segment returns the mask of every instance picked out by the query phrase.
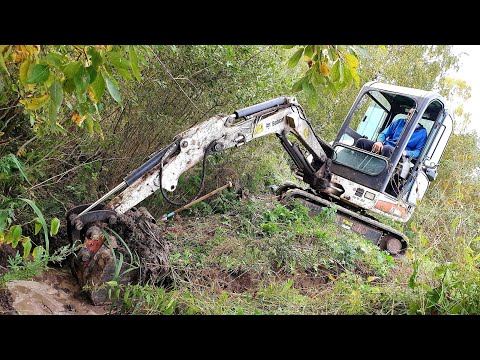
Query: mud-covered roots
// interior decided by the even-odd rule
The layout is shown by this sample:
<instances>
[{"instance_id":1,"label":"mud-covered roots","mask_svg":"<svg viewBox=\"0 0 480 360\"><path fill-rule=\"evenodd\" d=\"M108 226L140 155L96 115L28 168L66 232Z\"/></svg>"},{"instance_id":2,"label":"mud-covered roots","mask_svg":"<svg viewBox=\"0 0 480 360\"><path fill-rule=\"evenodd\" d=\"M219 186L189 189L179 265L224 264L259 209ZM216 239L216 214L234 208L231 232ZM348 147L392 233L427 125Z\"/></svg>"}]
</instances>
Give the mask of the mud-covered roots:
<instances>
[{"instance_id":1,"label":"mud-covered roots","mask_svg":"<svg viewBox=\"0 0 480 360\"><path fill-rule=\"evenodd\" d=\"M169 247L167 242L163 236L163 230L155 224L155 221L146 208L142 207L137 209L132 209L123 214L119 215L116 224L108 226L118 234L128 247L131 253L135 255L139 263L140 273L139 282L144 283L148 282L156 284L164 280L169 277L170 271L170 267L168 257L169 251ZM128 256L128 251L122 241L117 240L117 244L121 250L124 256Z\"/></svg>"},{"instance_id":2,"label":"mud-covered roots","mask_svg":"<svg viewBox=\"0 0 480 360\"><path fill-rule=\"evenodd\" d=\"M154 219L145 208L131 209L124 214L119 214L115 224L94 224L86 231L89 241L100 236L104 239L103 243L96 252L86 246L81 249L72 260L72 271L78 280L81 287L85 289L95 305L103 304L110 302L108 288L105 284L114 281L119 284L147 283L158 285L168 282L171 277L168 257L169 247L163 236L163 231L155 223Z\"/></svg>"}]
</instances>

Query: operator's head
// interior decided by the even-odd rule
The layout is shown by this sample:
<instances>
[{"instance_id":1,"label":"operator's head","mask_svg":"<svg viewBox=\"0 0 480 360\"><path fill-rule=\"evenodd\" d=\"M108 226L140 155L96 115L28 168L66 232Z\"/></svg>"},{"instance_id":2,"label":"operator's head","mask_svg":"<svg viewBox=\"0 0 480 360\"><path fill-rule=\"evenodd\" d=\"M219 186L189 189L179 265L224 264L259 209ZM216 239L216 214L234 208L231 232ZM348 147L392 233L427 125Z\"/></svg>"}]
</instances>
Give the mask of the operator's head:
<instances>
[{"instance_id":1,"label":"operator's head","mask_svg":"<svg viewBox=\"0 0 480 360\"><path fill-rule=\"evenodd\" d=\"M415 108L411 107L413 108L410 108L407 112L407 120L411 118L415 110Z\"/></svg>"}]
</instances>

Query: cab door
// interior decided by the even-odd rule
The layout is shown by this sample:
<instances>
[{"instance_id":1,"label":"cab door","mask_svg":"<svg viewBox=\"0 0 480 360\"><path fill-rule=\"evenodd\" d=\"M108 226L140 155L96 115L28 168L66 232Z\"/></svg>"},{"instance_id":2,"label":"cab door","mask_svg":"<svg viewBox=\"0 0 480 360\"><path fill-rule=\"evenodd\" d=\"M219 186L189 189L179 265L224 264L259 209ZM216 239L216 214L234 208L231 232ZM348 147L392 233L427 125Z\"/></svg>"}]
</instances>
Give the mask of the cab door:
<instances>
[{"instance_id":1,"label":"cab door","mask_svg":"<svg viewBox=\"0 0 480 360\"><path fill-rule=\"evenodd\" d=\"M432 128L432 131L427 140L427 145L426 154L421 161L421 164L419 165L417 175L411 188L407 198L408 203L416 206L419 201L421 201L431 181L435 179L437 175L437 171L439 163L449 139L453 128L453 117L447 112L443 112L443 121L437 120L440 126Z\"/></svg>"}]
</instances>

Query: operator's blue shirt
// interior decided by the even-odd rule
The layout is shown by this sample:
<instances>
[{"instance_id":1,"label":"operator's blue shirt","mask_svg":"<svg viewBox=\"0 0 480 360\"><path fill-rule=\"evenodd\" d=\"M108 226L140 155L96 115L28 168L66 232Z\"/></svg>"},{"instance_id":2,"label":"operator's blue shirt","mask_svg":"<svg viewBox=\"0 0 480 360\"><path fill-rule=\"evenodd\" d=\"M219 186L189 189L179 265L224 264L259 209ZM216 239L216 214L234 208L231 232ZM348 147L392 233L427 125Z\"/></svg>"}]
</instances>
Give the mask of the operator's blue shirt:
<instances>
[{"instance_id":1,"label":"operator's blue shirt","mask_svg":"<svg viewBox=\"0 0 480 360\"><path fill-rule=\"evenodd\" d=\"M415 159L419 156L421 150L426 141L427 137L427 131L421 124L417 124L417 125L411 137L406 146L405 150L408 157ZM382 142L383 144L388 145L395 147L398 140L401 134L406 122L406 118L400 118L393 122L378 135L377 140Z\"/></svg>"}]
</instances>

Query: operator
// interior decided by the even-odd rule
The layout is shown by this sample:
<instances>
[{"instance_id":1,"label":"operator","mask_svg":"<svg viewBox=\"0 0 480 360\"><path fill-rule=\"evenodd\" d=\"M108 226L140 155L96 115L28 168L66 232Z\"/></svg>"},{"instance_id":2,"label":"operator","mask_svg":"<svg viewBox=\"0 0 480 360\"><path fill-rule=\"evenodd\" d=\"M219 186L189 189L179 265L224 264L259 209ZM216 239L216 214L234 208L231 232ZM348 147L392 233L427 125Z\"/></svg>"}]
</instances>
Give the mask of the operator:
<instances>
[{"instance_id":1,"label":"operator","mask_svg":"<svg viewBox=\"0 0 480 360\"><path fill-rule=\"evenodd\" d=\"M404 127L406 123L414 113L414 108L411 108L408 112L406 118L404 117L398 119L393 122L378 135L376 142L365 138L361 138L357 140L355 146L359 148L381 154L382 156L389 157L391 156ZM415 129L402 154L404 156L414 159L418 157L427 139L427 131L421 124L417 124Z\"/></svg>"}]
</instances>

